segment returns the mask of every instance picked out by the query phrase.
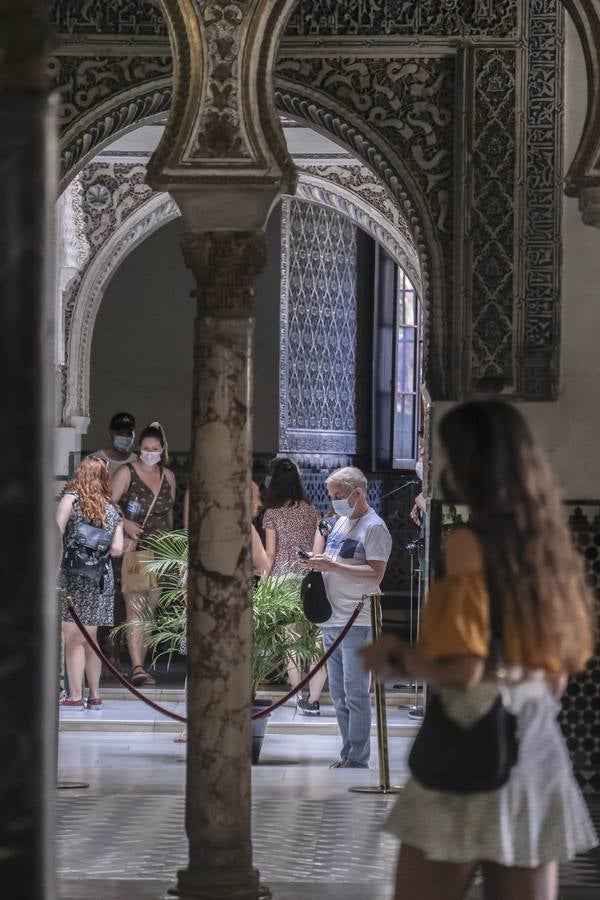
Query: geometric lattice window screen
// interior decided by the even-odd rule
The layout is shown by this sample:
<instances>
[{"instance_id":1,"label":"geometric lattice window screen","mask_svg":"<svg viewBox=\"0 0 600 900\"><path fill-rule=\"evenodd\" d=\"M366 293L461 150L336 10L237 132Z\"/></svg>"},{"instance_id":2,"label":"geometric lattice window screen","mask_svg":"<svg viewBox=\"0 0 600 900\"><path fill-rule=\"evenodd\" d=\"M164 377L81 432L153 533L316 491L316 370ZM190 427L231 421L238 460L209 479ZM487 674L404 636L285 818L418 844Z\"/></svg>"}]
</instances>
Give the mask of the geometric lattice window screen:
<instances>
[{"instance_id":1,"label":"geometric lattice window screen","mask_svg":"<svg viewBox=\"0 0 600 900\"><path fill-rule=\"evenodd\" d=\"M355 226L346 218L321 206L302 201L287 199L284 203L282 226L281 374L280 449L293 451L354 453L356 448L357 243Z\"/></svg>"}]
</instances>

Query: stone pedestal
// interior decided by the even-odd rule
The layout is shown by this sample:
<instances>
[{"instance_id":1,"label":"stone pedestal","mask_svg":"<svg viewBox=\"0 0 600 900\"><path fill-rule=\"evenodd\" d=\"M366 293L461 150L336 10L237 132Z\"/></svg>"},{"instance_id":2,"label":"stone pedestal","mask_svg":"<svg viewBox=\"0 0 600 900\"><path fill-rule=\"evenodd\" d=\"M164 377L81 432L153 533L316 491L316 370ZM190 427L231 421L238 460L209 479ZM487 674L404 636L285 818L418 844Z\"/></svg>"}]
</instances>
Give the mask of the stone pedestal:
<instances>
[{"instance_id":1,"label":"stone pedestal","mask_svg":"<svg viewBox=\"0 0 600 900\"><path fill-rule=\"evenodd\" d=\"M178 874L177 896L191 900L254 900L267 895L252 864L250 813L251 747L250 724L250 676L252 636L250 530L251 432L251 342L253 323L254 278L264 265L266 252L263 232L185 234L184 255L197 280L198 311L195 340L188 627L188 742L186 802L186 826L190 852L189 867Z\"/></svg>"},{"instance_id":2,"label":"stone pedestal","mask_svg":"<svg viewBox=\"0 0 600 900\"><path fill-rule=\"evenodd\" d=\"M54 900L53 800L56 778L56 736L58 711L57 612L54 588L55 569L52 561L57 530L53 518L51 443L53 418L52 327L50 287L45 268L48 257L49 207L54 198L54 116L45 91L33 85L16 86L28 73L22 59L18 62L0 45L0 351L0 421L3 427L0 442L0 532L2 587L0 634L0 880L2 897ZM20 17L14 6L0 17L5 24ZM15 66L14 79L9 78L5 67L12 57ZM34 28L26 15L21 28ZM31 11L32 3L21 8Z\"/></svg>"}]
</instances>

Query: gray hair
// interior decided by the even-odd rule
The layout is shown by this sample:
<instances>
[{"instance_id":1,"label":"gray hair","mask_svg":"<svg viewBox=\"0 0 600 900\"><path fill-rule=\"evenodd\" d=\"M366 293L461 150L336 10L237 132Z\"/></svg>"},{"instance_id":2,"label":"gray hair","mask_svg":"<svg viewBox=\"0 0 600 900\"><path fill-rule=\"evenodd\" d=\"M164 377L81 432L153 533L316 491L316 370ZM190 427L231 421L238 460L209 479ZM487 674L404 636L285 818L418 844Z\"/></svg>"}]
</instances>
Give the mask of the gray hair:
<instances>
[{"instance_id":1,"label":"gray hair","mask_svg":"<svg viewBox=\"0 0 600 900\"><path fill-rule=\"evenodd\" d=\"M359 468L349 466L340 468L330 474L326 481L328 485L334 482L341 484L351 489L362 488L366 493L368 485L367 477Z\"/></svg>"}]
</instances>

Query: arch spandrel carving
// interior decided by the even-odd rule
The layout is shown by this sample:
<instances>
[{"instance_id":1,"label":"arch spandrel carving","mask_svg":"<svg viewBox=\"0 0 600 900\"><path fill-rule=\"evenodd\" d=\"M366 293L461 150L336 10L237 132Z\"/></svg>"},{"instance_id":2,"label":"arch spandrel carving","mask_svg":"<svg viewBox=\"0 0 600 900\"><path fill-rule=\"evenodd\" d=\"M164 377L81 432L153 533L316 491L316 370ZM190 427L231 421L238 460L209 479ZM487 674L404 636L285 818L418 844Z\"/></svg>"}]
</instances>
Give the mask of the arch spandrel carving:
<instances>
[{"instance_id":1,"label":"arch spandrel carving","mask_svg":"<svg viewBox=\"0 0 600 900\"><path fill-rule=\"evenodd\" d=\"M276 112L272 91L272 71L281 35L295 0L232 0L226 4L201 4L188 0L158 0L168 25L174 54L174 94L172 111L162 140L149 165L148 180L157 189L167 189L176 196L186 217L188 187L192 186L195 197L188 210L190 217L202 221L202 228L236 227L242 230L253 227L251 206L256 206L257 214L262 201L267 203L263 216L264 220L281 187L293 192L296 176ZM229 191L238 198L234 204L214 202L216 185L224 195ZM244 217L246 203L239 201L242 195L247 197L248 214ZM207 202L202 204L200 198L204 187Z\"/></svg>"}]
</instances>

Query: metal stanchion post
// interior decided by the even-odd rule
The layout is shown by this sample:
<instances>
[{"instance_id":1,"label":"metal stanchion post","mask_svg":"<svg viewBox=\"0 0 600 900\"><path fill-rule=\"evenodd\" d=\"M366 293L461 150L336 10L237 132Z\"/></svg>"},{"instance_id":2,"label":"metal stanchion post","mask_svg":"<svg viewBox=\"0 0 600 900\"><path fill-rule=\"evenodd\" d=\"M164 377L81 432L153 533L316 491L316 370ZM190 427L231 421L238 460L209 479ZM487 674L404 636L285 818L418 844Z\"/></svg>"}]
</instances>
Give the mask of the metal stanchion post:
<instances>
[{"instance_id":1,"label":"metal stanchion post","mask_svg":"<svg viewBox=\"0 0 600 900\"><path fill-rule=\"evenodd\" d=\"M385 686L383 680L375 679L374 684L378 750L379 776L379 786L358 786L350 788L350 792L363 793L388 794L397 794L402 788L398 786L391 786L390 781L387 721ZM378 640L382 632L382 617L380 595L371 595L371 618L374 641Z\"/></svg>"}]
</instances>

